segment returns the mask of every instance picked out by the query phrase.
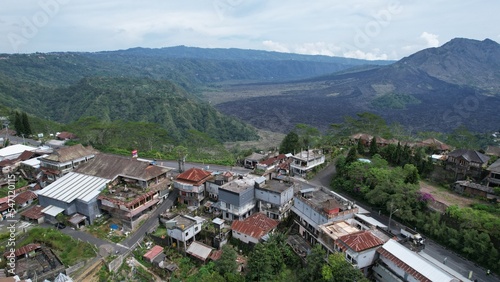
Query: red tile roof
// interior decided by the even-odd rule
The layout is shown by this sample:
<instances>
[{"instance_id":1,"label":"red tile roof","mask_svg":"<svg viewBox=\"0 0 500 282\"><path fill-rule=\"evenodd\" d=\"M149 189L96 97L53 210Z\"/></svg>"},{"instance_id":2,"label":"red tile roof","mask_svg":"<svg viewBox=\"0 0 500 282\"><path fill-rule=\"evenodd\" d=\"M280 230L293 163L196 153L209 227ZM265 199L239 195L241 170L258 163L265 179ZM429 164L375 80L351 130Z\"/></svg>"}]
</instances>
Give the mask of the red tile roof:
<instances>
[{"instance_id":1,"label":"red tile roof","mask_svg":"<svg viewBox=\"0 0 500 282\"><path fill-rule=\"evenodd\" d=\"M56 137L63 140L70 139L76 139L76 135L72 133L68 132L62 132L60 133L56 136Z\"/></svg>"},{"instance_id":2,"label":"red tile roof","mask_svg":"<svg viewBox=\"0 0 500 282\"><path fill-rule=\"evenodd\" d=\"M196 168L192 168L178 175L176 179L177 181L192 184L197 186L202 184L208 180L211 176L211 172L202 169Z\"/></svg>"},{"instance_id":3,"label":"red tile roof","mask_svg":"<svg viewBox=\"0 0 500 282\"><path fill-rule=\"evenodd\" d=\"M156 257L163 252L163 247L159 246L160 245L156 245L150 249L143 257L148 260L151 261Z\"/></svg>"},{"instance_id":4,"label":"red tile roof","mask_svg":"<svg viewBox=\"0 0 500 282\"><path fill-rule=\"evenodd\" d=\"M347 247L356 252L359 252L373 248L384 244L384 241L374 235L370 231L366 230L342 236L338 240L337 244L343 249Z\"/></svg>"},{"instance_id":5,"label":"red tile roof","mask_svg":"<svg viewBox=\"0 0 500 282\"><path fill-rule=\"evenodd\" d=\"M256 213L242 221L233 221L231 228L233 230L245 234L254 238L259 239L265 235L278 226L278 221L269 218L265 215L261 213Z\"/></svg>"},{"instance_id":6,"label":"red tile roof","mask_svg":"<svg viewBox=\"0 0 500 282\"><path fill-rule=\"evenodd\" d=\"M15 203L18 204L22 204L28 202L29 200L33 200L37 198L37 194L31 191L24 191L16 196L14 199Z\"/></svg>"},{"instance_id":7,"label":"red tile roof","mask_svg":"<svg viewBox=\"0 0 500 282\"><path fill-rule=\"evenodd\" d=\"M413 268L405 263L395 256L393 254L382 247L382 248L377 249L377 251L381 256L385 257L394 263L398 268L403 269L404 272L409 274L417 279L417 281L426 282L431 282L433 281L429 279Z\"/></svg>"},{"instance_id":8,"label":"red tile roof","mask_svg":"<svg viewBox=\"0 0 500 282\"><path fill-rule=\"evenodd\" d=\"M31 243L27 245L26 245L15 250L15 256L18 257L22 255L24 255L33 251L37 249L41 248L41 245L39 244ZM5 254L4 252L4 257L7 257L10 253L11 252L6 252Z\"/></svg>"},{"instance_id":9,"label":"red tile roof","mask_svg":"<svg viewBox=\"0 0 500 282\"><path fill-rule=\"evenodd\" d=\"M20 214L23 216L30 219L38 219L44 216L42 212L43 209L45 209L41 206L40 205L36 205L31 208L24 211Z\"/></svg>"}]
</instances>

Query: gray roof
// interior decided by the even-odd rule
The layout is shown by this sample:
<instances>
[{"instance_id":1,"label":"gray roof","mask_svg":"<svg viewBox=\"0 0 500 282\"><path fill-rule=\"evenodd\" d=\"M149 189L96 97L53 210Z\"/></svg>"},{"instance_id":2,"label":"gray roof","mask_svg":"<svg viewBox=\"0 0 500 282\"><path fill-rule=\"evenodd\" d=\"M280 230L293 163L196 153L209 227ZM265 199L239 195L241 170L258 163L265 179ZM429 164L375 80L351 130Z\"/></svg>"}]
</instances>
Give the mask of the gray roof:
<instances>
[{"instance_id":1,"label":"gray roof","mask_svg":"<svg viewBox=\"0 0 500 282\"><path fill-rule=\"evenodd\" d=\"M196 241L195 241L191 243L186 252L191 255L196 257L204 261L208 258L213 249L213 248L210 247Z\"/></svg>"},{"instance_id":2,"label":"gray roof","mask_svg":"<svg viewBox=\"0 0 500 282\"><path fill-rule=\"evenodd\" d=\"M407 265L415 270L423 276L432 281L458 281L451 275L445 272L433 264L427 261L423 258L419 256L415 253L411 251L399 243L392 239L391 239L381 247L386 250L390 253L400 261Z\"/></svg>"},{"instance_id":3,"label":"gray roof","mask_svg":"<svg viewBox=\"0 0 500 282\"><path fill-rule=\"evenodd\" d=\"M108 179L114 179L118 176L122 176L135 179L148 180L161 175L169 171L169 169L151 164L148 162L138 160L134 158L129 158L120 156L104 154L97 154L94 159L80 166L80 167L74 171L83 174L95 176Z\"/></svg>"},{"instance_id":4,"label":"gray roof","mask_svg":"<svg viewBox=\"0 0 500 282\"><path fill-rule=\"evenodd\" d=\"M76 199L88 202L99 195L99 194L106 186L109 181L108 179L71 172L70 172L43 189L38 193L39 197L42 196L55 199L63 202L70 203Z\"/></svg>"},{"instance_id":5,"label":"gray roof","mask_svg":"<svg viewBox=\"0 0 500 282\"><path fill-rule=\"evenodd\" d=\"M488 171L496 173L500 173L500 159L497 160L487 168Z\"/></svg>"},{"instance_id":6,"label":"gray roof","mask_svg":"<svg viewBox=\"0 0 500 282\"><path fill-rule=\"evenodd\" d=\"M487 163L489 159L489 157L479 152L474 150L462 149L458 149L451 152L447 155L455 158L460 157L462 157L468 161L482 164Z\"/></svg>"}]
</instances>

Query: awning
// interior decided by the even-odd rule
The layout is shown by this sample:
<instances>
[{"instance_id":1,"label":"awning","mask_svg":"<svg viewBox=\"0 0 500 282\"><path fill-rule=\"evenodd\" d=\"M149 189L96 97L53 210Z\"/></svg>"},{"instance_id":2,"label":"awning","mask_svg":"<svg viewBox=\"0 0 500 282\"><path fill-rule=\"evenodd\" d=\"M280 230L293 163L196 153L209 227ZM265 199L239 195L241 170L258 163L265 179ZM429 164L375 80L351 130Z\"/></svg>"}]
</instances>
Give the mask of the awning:
<instances>
[{"instance_id":1,"label":"awning","mask_svg":"<svg viewBox=\"0 0 500 282\"><path fill-rule=\"evenodd\" d=\"M50 205L48 206L42 210L42 213L55 217L56 216L60 213L64 211L65 209L56 206Z\"/></svg>"}]
</instances>

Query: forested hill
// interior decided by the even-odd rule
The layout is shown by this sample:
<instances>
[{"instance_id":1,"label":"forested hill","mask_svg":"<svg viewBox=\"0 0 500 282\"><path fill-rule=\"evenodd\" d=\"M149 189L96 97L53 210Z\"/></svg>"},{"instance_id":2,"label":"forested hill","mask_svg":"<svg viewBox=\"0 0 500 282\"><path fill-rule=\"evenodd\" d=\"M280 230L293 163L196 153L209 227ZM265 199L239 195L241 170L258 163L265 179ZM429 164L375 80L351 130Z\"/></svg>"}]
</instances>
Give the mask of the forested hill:
<instances>
[{"instance_id":1,"label":"forested hill","mask_svg":"<svg viewBox=\"0 0 500 282\"><path fill-rule=\"evenodd\" d=\"M256 134L252 128L234 119L221 114L208 104L200 101L175 84L165 80L161 81L143 78L124 78L95 77L83 79L76 84L66 88L59 89L45 101L55 109L53 117L60 121L74 121L83 116L94 116L105 121L123 120L128 121L157 123L166 129L170 136L177 140L181 139L186 131L193 129L202 132L219 141L230 141L256 139Z\"/></svg>"},{"instance_id":2,"label":"forested hill","mask_svg":"<svg viewBox=\"0 0 500 282\"><path fill-rule=\"evenodd\" d=\"M195 97L198 90L207 86L231 81L248 82L263 82L298 79L327 74L366 64L387 64L391 62L383 61L373 62L360 60L322 56L311 56L261 51L234 49L207 49L180 46L158 49L136 48L125 50L92 53L70 52L23 54L0 54L0 93L1 105L54 121L65 123L77 120L82 117L93 116L110 121L117 120L155 122L166 129L178 141L190 128L207 134L219 141L247 140L257 138L254 130L233 118L228 118L220 114L210 105L204 103Z\"/></svg>"}]
</instances>

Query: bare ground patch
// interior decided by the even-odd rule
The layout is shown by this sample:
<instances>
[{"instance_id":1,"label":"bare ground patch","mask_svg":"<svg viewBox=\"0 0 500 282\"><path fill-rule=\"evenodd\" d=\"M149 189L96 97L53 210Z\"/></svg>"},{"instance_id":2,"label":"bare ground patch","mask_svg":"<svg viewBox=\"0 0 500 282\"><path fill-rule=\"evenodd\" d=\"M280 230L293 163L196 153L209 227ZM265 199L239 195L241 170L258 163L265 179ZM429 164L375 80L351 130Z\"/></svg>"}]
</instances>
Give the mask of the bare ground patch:
<instances>
[{"instance_id":1,"label":"bare ground patch","mask_svg":"<svg viewBox=\"0 0 500 282\"><path fill-rule=\"evenodd\" d=\"M454 205L458 205L460 207L466 207L472 204L480 201L470 198L464 197L447 190L444 188L435 186L424 181L420 181L420 191L422 192L431 194L435 200L440 202L448 206Z\"/></svg>"},{"instance_id":2,"label":"bare ground patch","mask_svg":"<svg viewBox=\"0 0 500 282\"><path fill-rule=\"evenodd\" d=\"M229 150L237 146L241 149L245 150L246 149L252 149L254 148L263 150L267 150L271 148L278 148L285 135L285 134L279 132L275 132L263 130L258 129L259 140L253 141L249 141L227 142L224 144L225 148Z\"/></svg>"}]
</instances>

